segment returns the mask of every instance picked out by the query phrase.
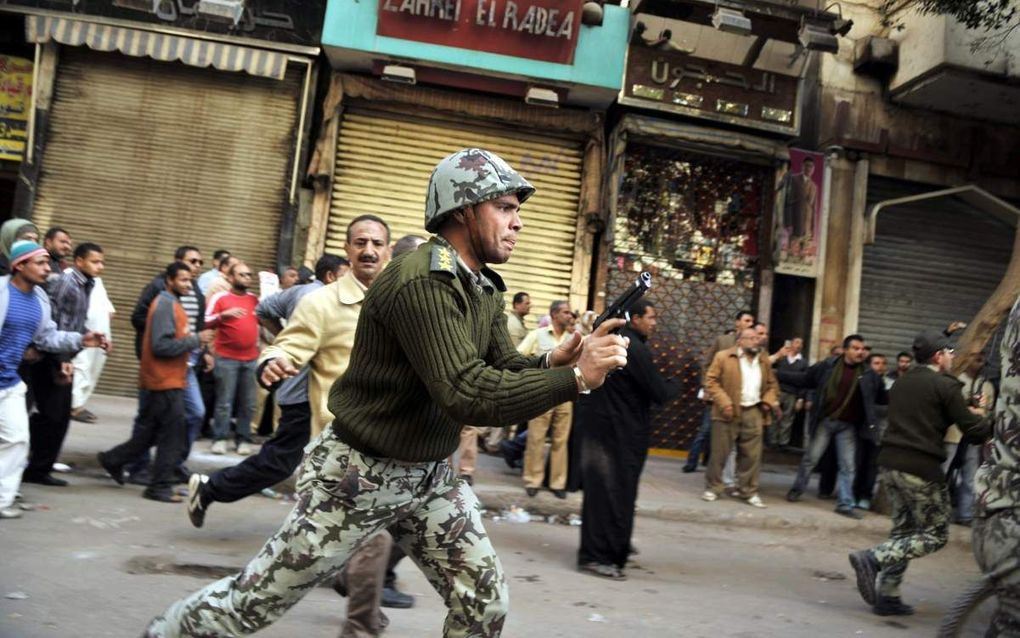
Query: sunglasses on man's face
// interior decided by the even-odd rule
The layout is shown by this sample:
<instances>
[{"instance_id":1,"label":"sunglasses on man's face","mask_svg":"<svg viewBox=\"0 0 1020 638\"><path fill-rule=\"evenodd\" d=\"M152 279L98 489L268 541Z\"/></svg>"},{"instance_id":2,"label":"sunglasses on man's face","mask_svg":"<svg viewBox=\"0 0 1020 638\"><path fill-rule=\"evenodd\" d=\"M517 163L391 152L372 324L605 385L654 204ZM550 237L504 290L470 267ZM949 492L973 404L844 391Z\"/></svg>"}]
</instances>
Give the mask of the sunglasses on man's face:
<instances>
[{"instance_id":1,"label":"sunglasses on man's face","mask_svg":"<svg viewBox=\"0 0 1020 638\"><path fill-rule=\"evenodd\" d=\"M189 264L200 266L202 266L204 263L203 259L197 258L193 259L187 260Z\"/></svg>"}]
</instances>

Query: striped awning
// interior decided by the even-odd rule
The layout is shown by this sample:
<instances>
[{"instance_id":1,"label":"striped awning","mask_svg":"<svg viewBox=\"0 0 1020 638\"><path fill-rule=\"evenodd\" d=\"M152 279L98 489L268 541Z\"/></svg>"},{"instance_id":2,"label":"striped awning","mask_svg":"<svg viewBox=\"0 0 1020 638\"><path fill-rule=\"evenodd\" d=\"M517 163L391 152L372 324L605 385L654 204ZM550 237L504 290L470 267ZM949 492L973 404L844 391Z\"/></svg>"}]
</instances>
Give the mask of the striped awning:
<instances>
[{"instance_id":1,"label":"striped awning","mask_svg":"<svg viewBox=\"0 0 1020 638\"><path fill-rule=\"evenodd\" d=\"M107 52L116 51L135 57L148 57L161 61L179 61L190 66L215 68L224 71L244 71L252 75L282 80L286 74L287 58L286 54L259 49L135 29L111 26L71 19L32 15L26 17L26 38L31 43L44 43L53 40L65 45L74 46L84 45L94 50Z\"/></svg>"}]
</instances>

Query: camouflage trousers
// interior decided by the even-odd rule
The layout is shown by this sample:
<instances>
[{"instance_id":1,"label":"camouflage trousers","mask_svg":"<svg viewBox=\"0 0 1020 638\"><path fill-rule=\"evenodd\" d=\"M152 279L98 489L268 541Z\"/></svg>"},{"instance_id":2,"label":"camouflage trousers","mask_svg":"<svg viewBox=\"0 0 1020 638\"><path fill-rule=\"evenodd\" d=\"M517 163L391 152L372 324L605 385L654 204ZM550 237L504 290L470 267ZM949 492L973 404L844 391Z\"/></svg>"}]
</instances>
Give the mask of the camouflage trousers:
<instances>
[{"instance_id":1,"label":"camouflage trousers","mask_svg":"<svg viewBox=\"0 0 1020 638\"><path fill-rule=\"evenodd\" d=\"M897 470L883 469L881 481L888 491L891 503L893 524L889 540L873 548L872 552L879 564L878 594L898 598L900 585L910 560L930 554L942 548L948 539L951 508L947 486L943 483L926 481L915 475Z\"/></svg>"},{"instance_id":2,"label":"camouflage trousers","mask_svg":"<svg viewBox=\"0 0 1020 638\"><path fill-rule=\"evenodd\" d=\"M973 543L975 557L983 572L995 579L995 590L998 600L998 606L985 636L991 638L996 637L1013 638L1020 637L1020 513L1017 509L1001 510L987 518L975 518L973 525Z\"/></svg>"},{"instance_id":3,"label":"camouflage trousers","mask_svg":"<svg viewBox=\"0 0 1020 638\"><path fill-rule=\"evenodd\" d=\"M335 438L330 428L308 446L298 485L299 500L279 531L275 533L242 572L218 581L174 604L151 623L144 635L148 638L176 638L180 637L223 638L254 633L275 621L315 586L335 573L364 541L380 530L388 529L395 540L425 574L448 607L443 636L453 638L500 636L508 606L508 589L503 570L484 529L477 498L464 481L456 477L447 462L406 463L363 455Z\"/></svg>"}]
</instances>

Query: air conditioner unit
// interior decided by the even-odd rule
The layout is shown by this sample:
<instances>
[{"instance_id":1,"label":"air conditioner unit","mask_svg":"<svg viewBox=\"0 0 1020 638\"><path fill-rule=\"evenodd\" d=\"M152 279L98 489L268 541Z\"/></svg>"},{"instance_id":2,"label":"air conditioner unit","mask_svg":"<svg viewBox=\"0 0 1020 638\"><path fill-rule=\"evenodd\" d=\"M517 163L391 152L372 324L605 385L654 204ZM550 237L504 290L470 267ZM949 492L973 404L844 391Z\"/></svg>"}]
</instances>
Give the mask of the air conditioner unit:
<instances>
[{"instance_id":1,"label":"air conditioner unit","mask_svg":"<svg viewBox=\"0 0 1020 638\"><path fill-rule=\"evenodd\" d=\"M538 87L530 87L527 92L524 100L528 104L555 108L559 108L559 96L554 90Z\"/></svg>"},{"instance_id":2,"label":"air conditioner unit","mask_svg":"<svg viewBox=\"0 0 1020 638\"><path fill-rule=\"evenodd\" d=\"M231 22L235 25L239 23L244 11L244 0L200 0L196 5L196 9L198 13L208 18L219 19Z\"/></svg>"},{"instance_id":3,"label":"air conditioner unit","mask_svg":"<svg viewBox=\"0 0 1020 638\"><path fill-rule=\"evenodd\" d=\"M381 75L381 79L392 82L411 85L416 85L416 73L414 68L400 65L385 65Z\"/></svg>"},{"instance_id":4,"label":"air conditioner unit","mask_svg":"<svg viewBox=\"0 0 1020 638\"><path fill-rule=\"evenodd\" d=\"M806 49L812 51L818 51L832 53L837 53L839 49L839 45L837 37L824 28L819 26L805 23L801 27L798 34L798 39L801 45Z\"/></svg>"},{"instance_id":5,"label":"air conditioner unit","mask_svg":"<svg viewBox=\"0 0 1020 638\"><path fill-rule=\"evenodd\" d=\"M714 28L720 31L742 35L750 35L752 25L751 20L742 13L736 10L719 7L715 11L712 16L712 24Z\"/></svg>"}]
</instances>

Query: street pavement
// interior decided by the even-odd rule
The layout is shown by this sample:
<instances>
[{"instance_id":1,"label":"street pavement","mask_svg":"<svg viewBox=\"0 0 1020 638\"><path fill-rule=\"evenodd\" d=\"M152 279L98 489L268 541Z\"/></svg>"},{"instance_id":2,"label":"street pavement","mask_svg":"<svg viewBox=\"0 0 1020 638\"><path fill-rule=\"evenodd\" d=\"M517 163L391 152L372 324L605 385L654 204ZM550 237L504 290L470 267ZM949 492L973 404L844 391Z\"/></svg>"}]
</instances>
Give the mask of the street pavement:
<instances>
[{"instance_id":1,"label":"street pavement","mask_svg":"<svg viewBox=\"0 0 1020 638\"><path fill-rule=\"evenodd\" d=\"M704 473L682 474L679 459L650 459L641 483L634 544L641 550L626 582L607 582L574 570L578 528L564 523L581 509L579 494L562 501L545 492L528 499L517 476L498 458L481 455L474 488L487 511L487 525L511 583L512 610L503 636L807 636L930 636L953 596L977 575L968 530L954 525L949 545L937 555L913 562L904 587L904 598L919 608L914 617L889 619L872 615L858 597L846 552L881 541L889 529L888 517L869 513L861 522L834 515L831 502L809 496L795 505L782 499L794 475L790 466L765 465L761 495L769 507L761 511L729 497L710 504L700 500ZM138 636L147 621L172 601L244 565L282 521L290 506L290 484L277 486L278 499L256 496L234 504L213 504L202 530L189 526L184 505L160 504L140 498L141 487L115 485L97 466L94 454L127 438L136 403L126 398L96 397L88 407L100 418L96 424L73 423L61 460L73 466L67 489L24 485L24 496L39 507L18 520L0 522L0 638ZM404 560L398 571L402 589L416 595L419 603L412 610L387 610L392 623L385 637L440 636L445 611L441 601L411 562ZM319 588L260 636L338 636L345 603L328 588ZM200 440L188 462L193 470L207 471L240 461L236 455L214 456ZM526 510L533 522L516 523L504 513L512 507Z\"/></svg>"}]
</instances>

